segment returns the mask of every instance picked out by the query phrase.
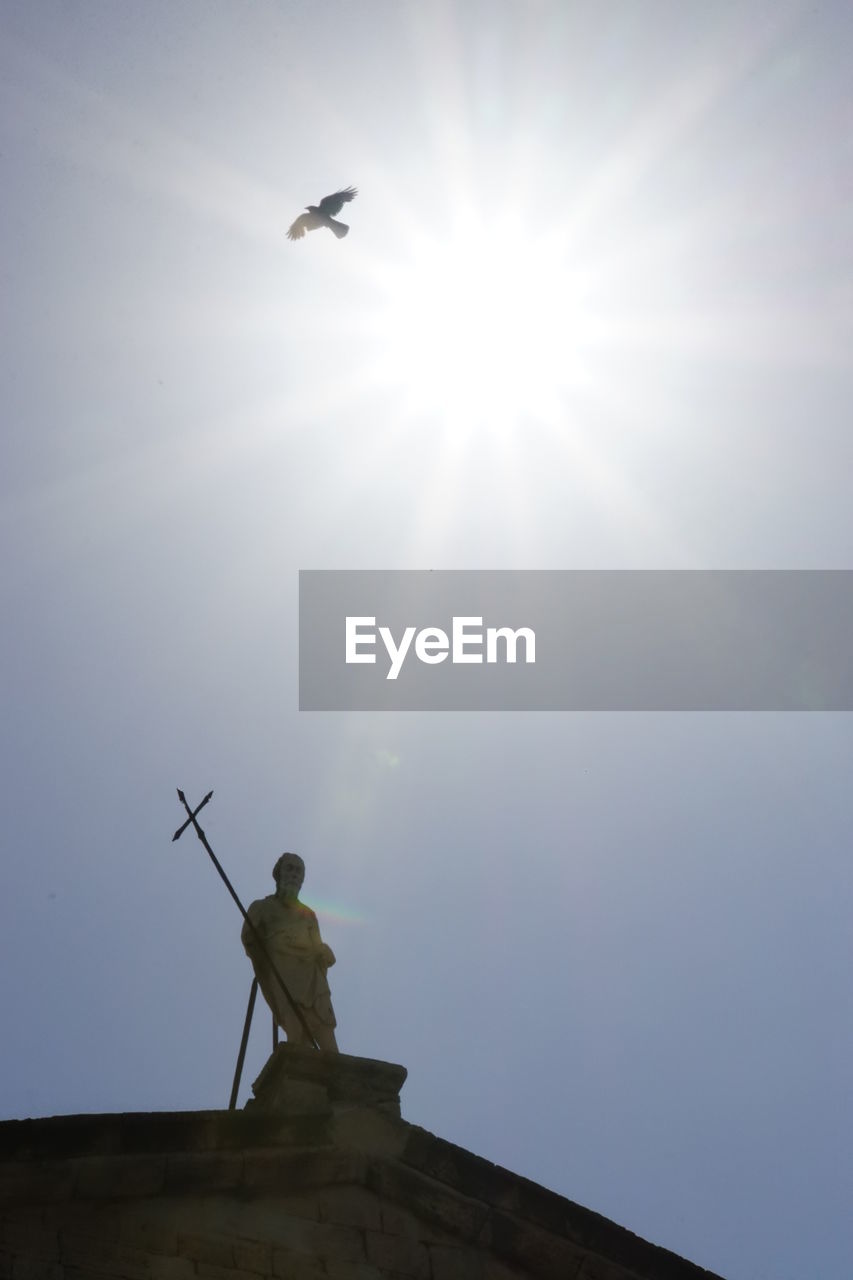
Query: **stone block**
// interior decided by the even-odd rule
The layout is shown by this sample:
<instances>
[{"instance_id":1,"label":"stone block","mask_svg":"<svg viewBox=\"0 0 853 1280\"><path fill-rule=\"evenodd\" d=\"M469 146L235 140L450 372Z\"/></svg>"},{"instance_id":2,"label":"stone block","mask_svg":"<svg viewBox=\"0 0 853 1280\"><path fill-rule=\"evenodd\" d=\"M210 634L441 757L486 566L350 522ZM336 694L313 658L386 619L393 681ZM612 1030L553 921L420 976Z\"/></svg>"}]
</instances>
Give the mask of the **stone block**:
<instances>
[{"instance_id":1,"label":"stone block","mask_svg":"<svg viewBox=\"0 0 853 1280\"><path fill-rule=\"evenodd\" d=\"M78 1158L71 1162L74 1174L74 1190L77 1197L87 1199L137 1197L156 1195L164 1189L166 1161L164 1156L93 1157Z\"/></svg>"},{"instance_id":2,"label":"stone block","mask_svg":"<svg viewBox=\"0 0 853 1280\"><path fill-rule=\"evenodd\" d=\"M12 1262L11 1273L11 1280L64 1280L64 1269L58 1261L53 1261L27 1254L15 1254Z\"/></svg>"},{"instance_id":3,"label":"stone block","mask_svg":"<svg viewBox=\"0 0 853 1280\"><path fill-rule=\"evenodd\" d=\"M482 1254L482 1280L531 1280L531 1273L527 1271L513 1266L487 1253Z\"/></svg>"},{"instance_id":4,"label":"stone block","mask_svg":"<svg viewBox=\"0 0 853 1280\"><path fill-rule=\"evenodd\" d=\"M66 1268L76 1268L109 1276L120 1276L124 1280L146 1280L149 1275L149 1255L144 1251L130 1248L111 1241L100 1241L93 1237L69 1235L66 1240L64 1232L60 1240L61 1260Z\"/></svg>"},{"instance_id":5,"label":"stone block","mask_svg":"<svg viewBox=\"0 0 853 1280\"><path fill-rule=\"evenodd\" d=\"M288 1116L301 1116L305 1115L330 1116L332 1111L327 1089L324 1084L305 1080L292 1079L285 1075L278 1075L270 1078L260 1090L254 1102L255 1106L263 1111L280 1112Z\"/></svg>"},{"instance_id":6,"label":"stone block","mask_svg":"<svg viewBox=\"0 0 853 1280\"><path fill-rule=\"evenodd\" d=\"M66 1162L58 1161L41 1160L24 1162L14 1161L0 1163L0 1204L39 1204L71 1198L74 1186L73 1171Z\"/></svg>"},{"instance_id":7,"label":"stone block","mask_svg":"<svg viewBox=\"0 0 853 1280\"><path fill-rule=\"evenodd\" d=\"M606 1258L591 1254L587 1254L583 1259L580 1269L577 1274L577 1280L636 1280L636 1272L629 1271L617 1263Z\"/></svg>"},{"instance_id":8,"label":"stone block","mask_svg":"<svg viewBox=\"0 0 853 1280\"><path fill-rule=\"evenodd\" d=\"M314 1221L320 1221L320 1192L313 1195L307 1194L303 1196L289 1195L277 1198L275 1202L276 1211L290 1217L299 1218Z\"/></svg>"},{"instance_id":9,"label":"stone block","mask_svg":"<svg viewBox=\"0 0 853 1280\"><path fill-rule=\"evenodd\" d=\"M243 1216L249 1204L233 1195L216 1193L202 1194L195 1196L159 1198L140 1203L147 1217L167 1227L174 1228L178 1236L220 1237L225 1236L232 1238L240 1233Z\"/></svg>"},{"instance_id":10,"label":"stone block","mask_svg":"<svg viewBox=\"0 0 853 1280\"><path fill-rule=\"evenodd\" d=\"M103 1270L97 1270L75 1265L73 1266L69 1265L64 1268L64 1280L107 1280L107 1277L112 1280L112 1273L108 1273L106 1278ZM124 1272L120 1273L123 1280Z\"/></svg>"},{"instance_id":11,"label":"stone block","mask_svg":"<svg viewBox=\"0 0 853 1280\"><path fill-rule=\"evenodd\" d=\"M121 1220L119 1204L106 1201L90 1202L72 1200L45 1206L43 1210L45 1229L55 1230L62 1234L72 1234L92 1237L104 1241L119 1241Z\"/></svg>"},{"instance_id":12,"label":"stone block","mask_svg":"<svg viewBox=\"0 0 853 1280\"><path fill-rule=\"evenodd\" d=\"M374 1265L366 1262L358 1263L351 1263L329 1260L326 1264L326 1272L327 1280L387 1280L387 1276Z\"/></svg>"},{"instance_id":13,"label":"stone block","mask_svg":"<svg viewBox=\"0 0 853 1280\"><path fill-rule=\"evenodd\" d=\"M476 1241L489 1213L488 1206L451 1190L425 1175L398 1163L389 1161L376 1163L370 1167L368 1174L368 1187L378 1192L382 1198L405 1204L414 1215L464 1241L471 1243Z\"/></svg>"},{"instance_id":14,"label":"stone block","mask_svg":"<svg viewBox=\"0 0 853 1280\"><path fill-rule=\"evenodd\" d=\"M375 1107L385 1104L398 1105L399 1093L408 1072L401 1065L344 1054L324 1053L309 1048L282 1043L271 1055L252 1087L258 1105L266 1107L274 1096L282 1079L297 1080L324 1088L332 1104L341 1103Z\"/></svg>"},{"instance_id":15,"label":"stone block","mask_svg":"<svg viewBox=\"0 0 853 1280\"><path fill-rule=\"evenodd\" d=\"M568 1212L573 1206L559 1195L519 1177L516 1181L517 1212L519 1216L557 1235L572 1237ZM593 1220L595 1216L588 1211L581 1210L578 1216Z\"/></svg>"},{"instance_id":16,"label":"stone block","mask_svg":"<svg viewBox=\"0 0 853 1280\"><path fill-rule=\"evenodd\" d=\"M381 1229L385 1234L407 1236L415 1239L419 1238L419 1220L399 1206L380 1199L381 1209Z\"/></svg>"},{"instance_id":17,"label":"stone block","mask_svg":"<svg viewBox=\"0 0 853 1280\"><path fill-rule=\"evenodd\" d=\"M458 1240L450 1233L428 1223L397 1205L381 1200L383 1233L394 1235L403 1235L426 1243L445 1244L452 1246L458 1246Z\"/></svg>"},{"instance_id":18,"label":"stone block","mask_svg":"<svg viewBox=\"0 0 853 1280\"><path fill-rule=\"evenodd\" d=\"M356 1228L325 1223L291 1219L291 1227L287 1235L287 1243L299 1251L316 1257L351 1262L365 1260L364 1234Z\"/></svg>"},{"instance_id":19,"label":"stone block","mask_svg":"<svg viewBox=\"0 0 853 1280\"><path fill-rule=\"evenodd\" d=\"M175 1255L178 1250L177 1230L173 1224L151 1219L140 1215L140 1207L144 1214L147 1204L140 1206L131 1206L120 1213L118 1238L122 1243L132 1247L143 1249L152 1254L166 1256Z\"/></svg>"},{"instance_id":20,"label":"stone block","mask_svg":"<svg viewBox=\"0 0 853 1280\"><path fill-rule=\"evenodd\" d=\"M571 1203L565 1206L563 1231L566 1236L584 1250L593 1253L600 1251L605 1254L609 1252L605 1244L608 1236L612 1236L614 1230L619 1231L612 1222L593 1212ZM524 1207L530 1209L529 1204Z\"/></svg>"},{"instance_id":21,"label":"stone block","mask_svg":"<svg viewBox=\"0 0 853 1280\"><path fill-rule=\"evenodd\" d=\"M407 1139L401 1158L402 1162L430 1177L472 1198L481 1200L488 1205L508 1211L517 1211L517 1188L520 1181L516 1176L486 1160L414 1126L407 1126Z\"/></svg>"},{"instance_id":22,"label":"stone block","mask_svg":"<svg viewBox=\"0 0 853 1280\"><path fill-rule=\"evenodd\" d=\"M301 1192L307 1188L322 1187L335 1184L364 1182L366 1175L365 1161L359 1159L356 1153L332 1148L308 1148L306 1149L245 1151L242 1185L257 1190L267 1189L282 1192Z\"/></svg>"},{"instance_id":23,"label":"stone block","mask_svg":"<svg viewBox=\"0 0 853 1280\"><path fill-rule=\"evenodd\" d=\"M113 1145L121 1154L152 1154L173 1151L201 1151L217 1147L221 1141L220 1113L208 1111L194 1112L154 1113L126 1113L117 1117L108 1117L113 1134ZM101 1151L91 1149L84 1154L109 1154L109 1147Z\"/></svg>"},{"instance_id":24,"label":"stone block","mask_svg":"<svg viewBox=\"0 0 853 1280\"><path fill-rule=\"evenodd\" d=\"M473 1249L434 1245L429 1247L432 1280L482 1280L483 1266L483 1254Z\"/></svg>"},{"instance_id":25,"label":"stone block","mask_svg":"<svg viewBox=\"0 0 853 1280\"><path fill-rule=\"evenodd\" d=\"M718 1280L708 1272L666 1250L653 1245L596 1213L567 1201L566 1235L585 1256L584 1265L593 1280L601 1269L601 1274L610 1277L611 1273L601 1268L610 1267L614 1277L641 1275L659 1280L684 1280L685 1276L695 1276L699 1280Z\"/></svg>"},{"instance_id":26,"label":"stone block","mask_svg":"<svg viewBox=\"0 0 853 1280\"><path fill-rule=\"evenodd\" d=\"M26 1252L52 1260L59 1260L59 1245L57 1229L47 1224L42 1209L23 1208L15 1217L7 1219L0 1225L0 1242L12 1252Z\"/></svg>"},{"instance_id":27,"label":"stone block","mask_svg":"<svg viewBox=\"0 0 853 1280\"><path fill-rule=\"evenodd\" d=\"M77 1218L68 1218L58 1231L60 1259L64 1261L79 1261L91 1257L110 1256L120 1250L125 1250L131 1259L144 1251L135 1243L120 1240L118 1219L114 1216L84 1212Z\"/></svg>"},{"instance_id":28,"label":"stone block","mask_svg":"<svg viewBox=\"0 0 853 1280\"><path fill-rule=\"evenodd\" d=\"M342 1186L320 1193L319 1200L319 1215L321 1221L365 1229L382 1230L382 1215L380 1203L377 1197L361 1187Z\"/></svg>"},{"instance_id":29,"label":"stone block","mask_svg":"<svg viewBox=\"0 0 853 1280\"><path fill-rule=\"evenodd\" d=\"M489 1217L488 1232L490 1244L498 1256L527 1269L543 1280L576 1280L584 1255L575 1245L532 1224L495 1211Z\"/></svg>"},{"instance_id":30,"label":"stone block","mask_svg":"<svg viewBox=\"0 0 853 1280\"><path fill-rule=\"evenodd\" d=\"M405 1147L405 1125L377 1108L358 1105L337 1111L331 1126L331 1134L335 1143L361 1151L371 1156L398 1157Z\"/></svg>"},{"instance_id":31,"label":"stone block","mask_svg":"<svg viewBox=\"0 0 853 1280\"><path fill-rule=\"evenodd\" d=\"M196 1264L196 1274L199 1280L257 1280L257 1273L245 1271L229 1267L223 1267L212 1263L200 1262Z\"/></svg>"},{"instance_id":32,"label":"stone block","mask_svg":"<svg viewBox=\"0 0 853 1280\"><path fill-rule=\"evenodd\" d=\"M267 1243L245 1239L240 1239L233 1242L234 1264L239 1269L268 1276L272 1271L272 1246Z\"/></svg>"},{"instance_id":33,"label":"stone block","mask_svg":"<svg viewBox=\"0 0 853 1280\"><path fill-rule=\"evenodd\" d=\"M315 1153L307 1152L267 1149L246 1151L243 1162L242 1186L257 1191L280 1191L297 1190L306 1185L311 1167L316 1164Z\"/></svg>"},{"instance_id":34,"label":"stone block","mask_svg":"<svg viewBox=\"0 0 853 1280\"><path fill-rule=\"evenodd\" d=\"M308 1255L288 1249L274 1249L273 1254L273 1275L284 1280L326 1280L327 1273L322 1264Z\"/></svg>"},{"instance_id":35,"label":"stone block","mask_svg":"<svg viewBox=\"0 0 853 1280\"><path fill-rule=\"evenodd\" d=\"M429 1280L430 1274L428 1248L418 1241L402 1236L394 1236L368 1231L365 1235L368 1260L382 1271L413 1278L417 1280Z\"/></svg>"},{"instance_id":36,"label":"stone block","mask_svg":"<svg viewBox=\"0 0 853 1280\"><path fill-rule=\"evenodd\" d=\"M302 1204L298 1198L284 1198L265 1196L260 1198L249 1197L239 1200L220 1199L203 1206L203 1210L192 1217L192 1229L210 1233L228 1234L232 1238L266 1242L283 1247L292 1247L297 1226L317 1225L318 1210L315 1205L312 1214L310 1204Z\"/></svg>"},{"instance_id":37,"label":"stone block","mask_svg":"<svg viewBox=\"0 0 853 1280\"><path fill-rule=\"evenodd\" d=\"M151 1256L149 1260L150 1276L152 1280L192 1280L196 1275L195 1265L191 1260L177 1256Z\"/></svg>"},{"instance_id":38,"label":"stone block","mask_svg":"<svg viewBox=\"0 0 853 1280\"><path fill-rule=\"evenodd\" d=\"M318 1258L333 1258L346 1261L359 1261L365 1258L363 1233L354 1227L321 1222L313 1218L291 1216L285 1211L284 1202L273 1198L266 1198L261 1201L248 1201L229 1208L229 1222L220 1222L220 1230L232 1237L236 1235L247 1240L267 1242L273 1246Z\"/></svg>"},{"instance_id":39,"label":"stone block","mask_svg":"<svg viewBox=\"0 0 853 1280\"><path fill-rule=\"evenodd\" d=\"M232 1244L229 1236L219 1235L215 1236L193 1233L179 1233L177 1241L177 1251L179 1255L199 1263L209 1263L222 1267L233 1267L234 1261Z\"/></svg>"},{"instance_id":40,"label":"stone block","mask_svg":"<svg viewBox=\"0 0 853 1280\"><path fill-rule=\"evenodd\" d=\"M164 1189L166 1193L180 1193L227 1190L239 1185L243 1177L243 1158L241 1152L225 1152L193 1153L170 1154L166 1160L164 1179Z\"/></svg>"}]
</instances>

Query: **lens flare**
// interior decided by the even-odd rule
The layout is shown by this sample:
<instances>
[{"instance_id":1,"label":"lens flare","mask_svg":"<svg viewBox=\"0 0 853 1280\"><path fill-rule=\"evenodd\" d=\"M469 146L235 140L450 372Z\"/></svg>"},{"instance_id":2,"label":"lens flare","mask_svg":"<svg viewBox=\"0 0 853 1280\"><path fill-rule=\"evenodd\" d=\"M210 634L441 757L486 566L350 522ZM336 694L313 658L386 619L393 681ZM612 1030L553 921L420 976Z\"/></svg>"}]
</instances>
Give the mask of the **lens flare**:
<instances>
[{"instance_id":1,"label":"lens flare","mask_svg":"<svg viewBox=\"0 0 853 1280\"><path fill-rule=\"evenodd\" d=\"M382 359L376 375L400 388L406 409L414 415L435 415L471 427L516 422L521 418L548 414L559 389L565 384L572 364L574 317L561 249L550 241L526 238L520 218L506 218L491 227L472 222L458 227L446 242L417 239L405 261L385 274L383 303L374 320L382 341Z\"/></svg>"}]
</instances>

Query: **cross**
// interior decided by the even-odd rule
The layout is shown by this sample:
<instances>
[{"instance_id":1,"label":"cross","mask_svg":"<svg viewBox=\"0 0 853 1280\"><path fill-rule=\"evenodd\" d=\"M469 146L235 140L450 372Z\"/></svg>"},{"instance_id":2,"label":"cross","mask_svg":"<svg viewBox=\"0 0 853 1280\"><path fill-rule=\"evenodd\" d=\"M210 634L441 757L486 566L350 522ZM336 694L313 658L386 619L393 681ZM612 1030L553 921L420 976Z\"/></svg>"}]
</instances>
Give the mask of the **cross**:
<instances>
[{"instance_id":1,"label":"cross","mask_svg":"<svg viewBox=\"0 0 853 1280\"><path fill-rule=\"evenodd\" d=\"M300 1023L311 1045L319 1051L319 1046L308 1025L302 1010L294 1000L283 978L271 956L264 940L254 923L249 917L242 903L210 845L203 830L197 820L197 815L212 797L212 790L207 794L195 810L192 810L182 790L177 788L178 797L189 817L172 837L173 842L178 839L184 830L191 824L238 908L244 920L251 930L268 965L271 972Z\"/></svg>"},{"instance_id":2,"label":"cross","mask_svg":"<svg viewBox=\"0 0 853 1280\"><path fill-rule=\"evenodd\" d=\"M214 791L210 790L194 811L190 812L190 815L182 825L177 829L172 837L172 842L177 841L190 824L194 822L199 812L202 810L212 797ZM189 809L184 793L178 788L178 795L185 808Z\"/></svg>"}]
</instances>

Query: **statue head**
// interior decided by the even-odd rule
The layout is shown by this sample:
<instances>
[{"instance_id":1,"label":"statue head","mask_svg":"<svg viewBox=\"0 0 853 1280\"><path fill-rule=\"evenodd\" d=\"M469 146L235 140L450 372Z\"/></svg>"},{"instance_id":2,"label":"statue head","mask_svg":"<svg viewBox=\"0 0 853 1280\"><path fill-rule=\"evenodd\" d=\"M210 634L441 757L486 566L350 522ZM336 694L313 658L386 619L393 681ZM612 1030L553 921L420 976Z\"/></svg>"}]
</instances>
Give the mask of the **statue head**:
<instances>
[{"instance_id":1,"label":"statue head","mask_svg":"<svg viewBox=\"0 0 853 1280\"><path fill-rule=\"evenodd\" d=\"M304 863L300 856L292 852L285 852L277 860L273 869L273 877L276 883L278 897L293 900L297 898L304 880L305 868Z\"/></svg>"}]
</instances>

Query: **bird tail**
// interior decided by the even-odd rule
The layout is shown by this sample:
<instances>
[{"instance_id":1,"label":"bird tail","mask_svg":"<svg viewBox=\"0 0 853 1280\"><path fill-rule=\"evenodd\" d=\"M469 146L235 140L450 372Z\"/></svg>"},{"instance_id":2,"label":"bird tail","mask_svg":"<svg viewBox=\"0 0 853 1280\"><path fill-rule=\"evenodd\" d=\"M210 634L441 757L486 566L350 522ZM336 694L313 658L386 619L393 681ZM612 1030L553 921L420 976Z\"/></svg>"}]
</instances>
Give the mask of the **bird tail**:
<instances>
[{"instance_id":1,"label":"bird tail","mask_svg":"<svg viewBox=\"0 0 853 1280\"><path fill-rule=\"evenodd\" d=\"M328 223L329 228L333 231L337 238L342 238L346 236L349 230L349 226L332 218L329 218Z\"/></svg>"}]
</instances>

